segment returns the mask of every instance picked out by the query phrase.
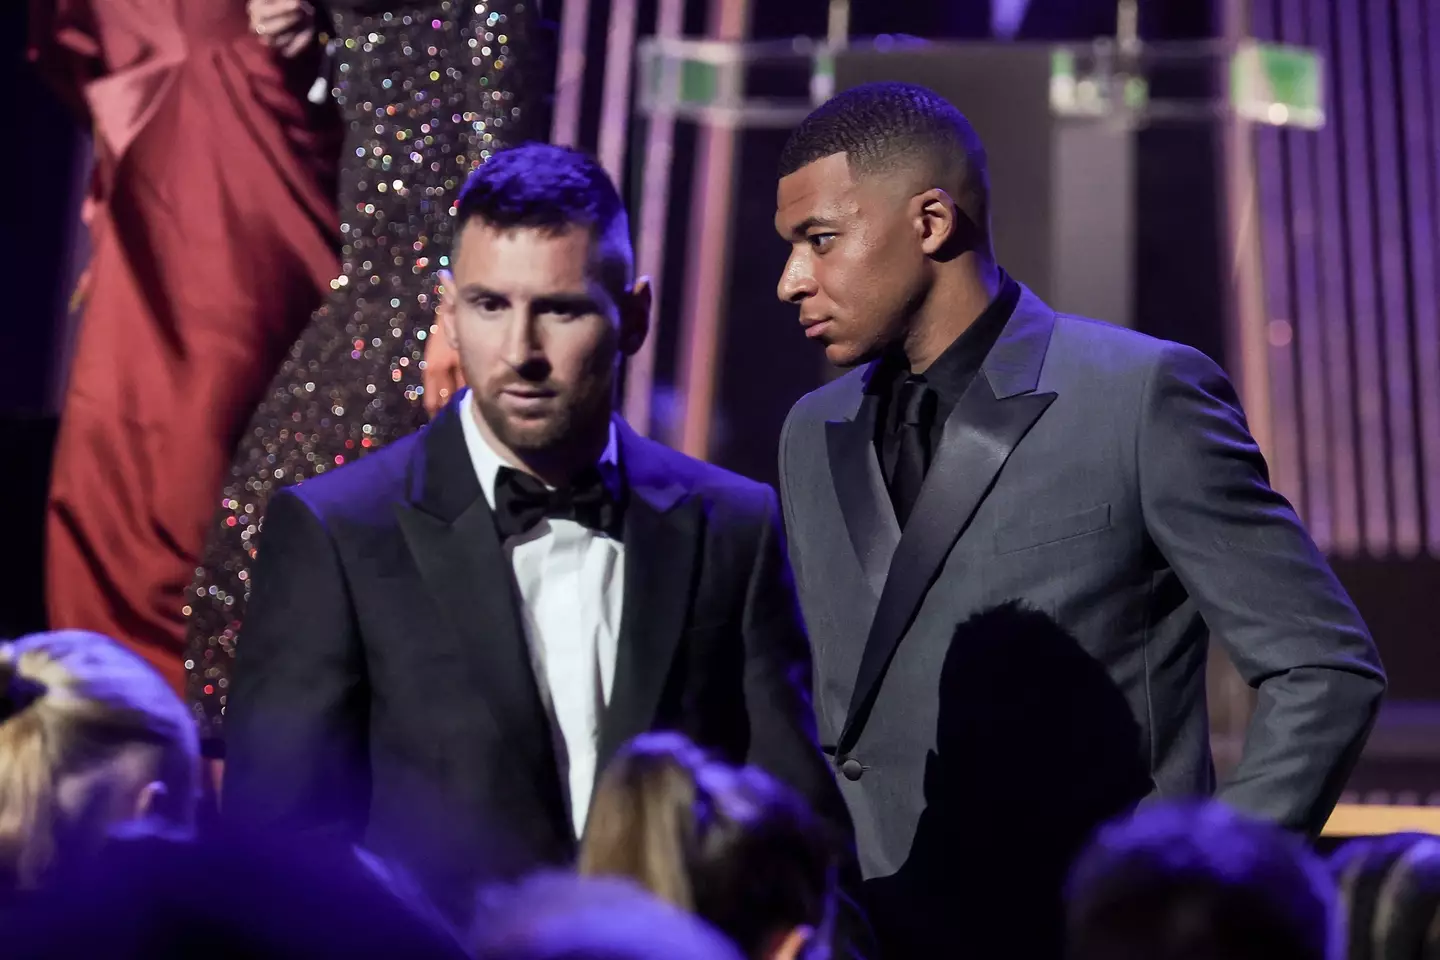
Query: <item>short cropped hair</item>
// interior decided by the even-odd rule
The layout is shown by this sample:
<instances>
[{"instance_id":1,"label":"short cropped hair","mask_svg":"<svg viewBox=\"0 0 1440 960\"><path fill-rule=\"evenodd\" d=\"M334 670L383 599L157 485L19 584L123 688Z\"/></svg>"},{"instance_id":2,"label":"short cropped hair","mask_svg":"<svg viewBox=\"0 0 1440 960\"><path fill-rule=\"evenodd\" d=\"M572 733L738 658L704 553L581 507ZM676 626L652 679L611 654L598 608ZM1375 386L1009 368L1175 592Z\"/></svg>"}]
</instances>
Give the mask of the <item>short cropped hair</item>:
<instances>
[{"instance_id":1,"label":"short cropped hair","mask_svg":"<svg viewBox=\"0 0 1440 960\"><path fill-rule=\"evenodd\" d=\"M1068 942L1073 960L1132 958L1159 960L1340 960L1334 886L1319 860L1300 840L1277 826L1244 817L1218 803L1175 803L1144 806L1132 817L1106 826L1074 866L1067 890Z\"/></svg>"},{"instance_id":2,"label":"short cropped hair","mask_svg":"<svg viewBox=\"0 0 1440 960\"><path fill-rule=\"evenodd\" d=\"M531 143L497 152L470 174L456 202L454 232L456 247L464 226L474 218L500 230L529 229L558 233L577 226L589 229L595 239L603 283L614 293L625 291L633 284L633 260L627 215L622 200L606 172L592 156L568 147Z\"/></svg>"},{"instance_id":3,"label":"short cropped hair","mask_svg":"<svg viewBox=\"0 0 1440 960\"><path fill-rule=\"evenodd\" d=\"M779 174L782 178L824 157L844 153L851 171L857 177L889 172L905 165L919 165L932 180L931 186L944 187L977 228L988 234L989 187L985 149L973 127L956 107L927 87L897 82L876 82L861 85L840 93L811 112L792 133L781 154Z\"/></svg>"}]
</instances>

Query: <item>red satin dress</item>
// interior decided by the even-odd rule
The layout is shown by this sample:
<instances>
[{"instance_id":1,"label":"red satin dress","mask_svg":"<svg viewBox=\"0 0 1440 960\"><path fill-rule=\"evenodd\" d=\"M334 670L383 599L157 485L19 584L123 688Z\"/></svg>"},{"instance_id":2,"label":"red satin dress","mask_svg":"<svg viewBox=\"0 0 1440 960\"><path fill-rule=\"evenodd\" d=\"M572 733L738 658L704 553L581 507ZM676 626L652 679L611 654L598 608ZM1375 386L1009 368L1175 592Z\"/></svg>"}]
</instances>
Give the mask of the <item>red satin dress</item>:
<instances>
[{"instance_id":1,"label":"red satin dress","mask_svg":"<svg viewBox=\"0 0 1440 960\"><path fill-rule=\"evenodd\" d=\"M338 120L332 108L305 100L318 68L318 55L284 62L249 32L243 0L39 0L33 58L84 111L93 127L96 153L89 276L52 470L47 523L47 603L51 628L83 628L110 635L145 656L180 692L184 685L185 597L233 450L269 379L337 273L338 230L333 179L338 158Z\"/></svg>"}]
</instances>

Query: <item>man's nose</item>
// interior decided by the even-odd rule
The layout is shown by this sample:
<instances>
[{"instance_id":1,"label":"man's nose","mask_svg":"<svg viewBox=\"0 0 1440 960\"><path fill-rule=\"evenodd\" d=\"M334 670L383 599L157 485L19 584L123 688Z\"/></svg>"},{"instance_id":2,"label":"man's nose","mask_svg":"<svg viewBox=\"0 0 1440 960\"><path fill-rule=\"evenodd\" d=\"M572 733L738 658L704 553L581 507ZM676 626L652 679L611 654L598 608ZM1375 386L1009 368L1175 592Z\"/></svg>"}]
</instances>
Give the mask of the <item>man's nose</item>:
<instances>
[{"instance_id":1,"label":"man's nose","mask_svg":"<svg viewBox=\"0 0 1440 960\"><path fill-rule=\"evenodd\" d=\"M798 253L792 253L786 263L777 287L777 295L783 302L796 303L815 293L815 282L806 258Z\"/></svg>"},{"instance_id":2,"label":"man's nose","mask_svg":"<svg viewBox=\"0 0 1440 960\"><path fill-rule=\"evenodd\" d=\"M543 356L543 351L537 324L517 311L517 316L508 324L504 345L504 358L511 367L519 369Z\"/></svg>"}]
</instances>

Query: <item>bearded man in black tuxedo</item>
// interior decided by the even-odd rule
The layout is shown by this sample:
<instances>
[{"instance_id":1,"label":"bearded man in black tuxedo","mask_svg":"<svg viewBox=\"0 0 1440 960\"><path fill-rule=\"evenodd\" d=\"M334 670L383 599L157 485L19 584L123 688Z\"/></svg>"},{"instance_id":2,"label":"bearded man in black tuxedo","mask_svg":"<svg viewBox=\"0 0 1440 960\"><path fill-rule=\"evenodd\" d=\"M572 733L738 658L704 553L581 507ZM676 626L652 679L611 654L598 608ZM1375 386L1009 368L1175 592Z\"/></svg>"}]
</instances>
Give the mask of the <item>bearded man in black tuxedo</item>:
<instances>
[{"instance_id":1,"label":"bearded man in black tuxedo","mask_svg":"<svg viewBox=\"0 0 1440 960\"><path fill-rule=\"evenodd\" d=\"M674 728L731 761L756 763L800 791L848 842L850 826L830 769L818 748L810 699L810 653L788 567L774 491L638 436L613 409L619 365L647 336L651 290L635 278L625 210L612 184L593 159L565 148L532 145L499 153L471 176L455 210L457 240L438 318L470 384L423 431L342 469L276 495L269 508L229 706L225 812L246 822L334 835L410 865L441 905L460 910L481 871L513 873L572 859L596 777L619 745L643 731Z\"/></svg>"}]
</instances>

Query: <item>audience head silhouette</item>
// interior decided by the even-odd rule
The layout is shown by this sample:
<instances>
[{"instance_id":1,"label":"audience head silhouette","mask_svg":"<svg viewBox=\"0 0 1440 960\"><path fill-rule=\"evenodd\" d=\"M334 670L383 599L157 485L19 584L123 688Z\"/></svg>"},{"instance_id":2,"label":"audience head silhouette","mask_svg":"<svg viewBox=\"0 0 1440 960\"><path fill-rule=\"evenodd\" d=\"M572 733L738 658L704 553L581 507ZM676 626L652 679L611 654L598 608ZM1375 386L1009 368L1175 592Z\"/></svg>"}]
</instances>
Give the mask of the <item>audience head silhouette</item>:
<instances>
[{"instance_id":1,"label":"audience head silhouette","mask_svg":"<svg viewBox=\"0 0 1440 960\"><path fill-rule=\"evenodd\" d=\"M21 890L38 888L52 871L70 856L94 849L116 825L145 820L167 829L187 831L192 827L199 790L199 748L194 725L183 704L147 664L106 637L78 630L30 635L0 646L0 876L0 884Z\"/></svg>"},{"instance_id":2,"label":"audience head silhouette","mask_svg":"<svg viewBox=\"0 0 1440 960\"><path fill-rule=\"evenodd\" d=\"M561 874L539 874L512 887L492 889L483 895L470 945L477 960L741 960L733 947L701 921L653 897L631 883L615 878L582 878Z\"/></svg>"},{"instance_id":3,"label":"audience head silhouette","mask_svg":"<svg viewBox=\"0 0 1440 960\"><path fill-rule=\"evenodd\" d=\"M616 756L601 779L591 809L579 863L582 874L628 876L671 904L696 913L730 937L750 959L782 960L796 957L825 925L834 899L835 869L830 840L802 800L765 773L752 767L737 768L712 760L681 735L660 733L637 737Z\"/></svg>"},{"instance_id":4,"label":"audience head silhouette","mask_svg":"<svg viewBox=\"0 0 1440 960\"><path fill-rule=\"evenodd\" d=\"M28 901L23 916L6 928L6 949L34 960L101 956L115 960L190 960L309 960L320 957L426 960L465 960L457 935L400 895L355 856L353 847L330 840L271 834L216 832L185 840L134 829L110 840L84 867Z\"/></svg>"},{"instance_id":5,"label":"audience head silhouette","mask_svg":"<svg viewBox=\"0 0 1440 960\"><path fill-rule=\"evenodd\" d=\"M1297 838L1270 824L1250 820L1217 803L1148 805L1131 818L1106 827L1078 861L1070 879L1068 917L1070 956L1076 960L1337 960L1333 886L1319 861Z\"/></svg>"},{"instance_id":6,"label":"audience head silhouette","mask_svg":"<svg viewBox=\"0 0 1440 960\"><path fill-rule=\"evenodd\" d=\"M1346 919L1348 960L1419 960L1440 957L1440 837L1417 834L1398 834L1393 836L1355 840L1345 845L1332 859L1332 872L1338 881L1340 906Z\"/></svg>"}]
</instances>

